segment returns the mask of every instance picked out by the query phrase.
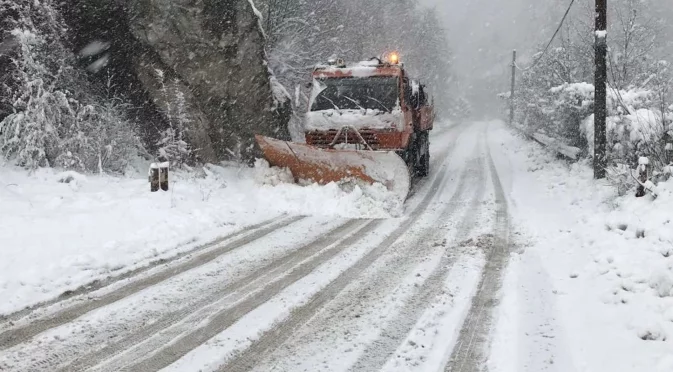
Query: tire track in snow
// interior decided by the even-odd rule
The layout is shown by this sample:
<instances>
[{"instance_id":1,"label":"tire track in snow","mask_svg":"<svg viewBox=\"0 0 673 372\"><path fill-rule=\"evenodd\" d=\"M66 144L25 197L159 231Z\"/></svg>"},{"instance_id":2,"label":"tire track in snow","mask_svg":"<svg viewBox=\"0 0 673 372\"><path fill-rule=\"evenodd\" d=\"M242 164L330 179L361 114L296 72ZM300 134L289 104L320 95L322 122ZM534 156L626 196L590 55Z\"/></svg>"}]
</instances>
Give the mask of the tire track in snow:
<instances>
[{"instance_id":1,"label":"tire track in snow","mask_svg":"<svg viewBox=\"0 0 673 372\"><path fill-rule=\"evenodd\" d=\"M479 206L482 202L486 191L485 163L482 155L468 168L477 170L476 181L477 187L470 200L468 208L456 230L456 234L453 240L454 244L449 243L440 261L420 287L412 295L406 302L399 313L392 319L388 321L388 326L381 332L381 336L369 345L349 370L354 371L374 371L381 370L415 326L425 310L428 303L432 303L432 299L441 293L444 283L450 272L450 268L456 261L456 254L450 251L455 249L457 243L465 240L473 230L478 216ZM436 229L429 229L430 241L434 241L438 237L447 232ZM483 136L480 142L480 155L484 150ZM440 226L445 225L447 219L438 220ZM450 214L449 205L442 215Z\"/></svg>"},{"instance_id":2,"label":"tire track in snow","mask_svg":"<svg viewBox=\"0 0 673 372\"><path fill-rule=\"evenodd\" d=\"M80 370L89 366L94 356L106 359L111 356L106 352L117 352L116 346L126 350L148 337L168 326L171 321L178 323L195 311L203 319L210 315L198 306L203 306L213 312L230 305L243 295L244 291L250 292L255 286L264 284L262 280L272 274L279 275L290 259L301 260L311 249L303 249L330 238L337 239L343 234L348 235L366 221L339 219L335 221L320 219L305 219L248 245L242 250L220 257L212 263L161 283L142 292L79 318L73 322L38 335L32 340L0 353L0 371L55 371L60 367L65 371ZM303 228L311 228L316 231L303 232ZM157 349L165 345L160 344Z\"/></svg>"},{"instance_id":3,"label":"tire track in snow","mask_svg":"<svg viewBox=\"0 0 673 372\"><path fill-rule=\"evenodd\" d=\"M278 216L249 226L245 226L240 230L207 242L187 251L182 252L170 257L151 261L145 266L139 267L119 275L94 280L87 284L83 285L76 289L66 291L54 299L35 304L22 310L17 311L13 313L4 315L0 315L0 333L13 327L13 323L20 321L28 316L39 318L45 316L38 314L41 311L46 311L54 305L60 304L64 308L70 306L66 303L73 298L90 294L94 292L108 287L123 280L137 277L159 266L169 264L207 249L255 230L263 228L287 217L285 216ZM2 350L1 342L0 344L0 350Z\"/></svg>"},{"instance_id":4,"label":"tire track in snow","mask_svg":"<svg viewBox=\"0 0 673 372\"><path fill-rule=\"evenodd\" d=\"M289 339L296 331L310 320L315 314L336 297L354 280L361 275L402 237L416 222L423 214L437 193L445 187L449 177L445 168L443 167L438 178L434 181L431 190L403 224L378 245L347 270L342 273L324 289L312 297L308 303L293 310L289 317L264 334L249 347L217 369L220 372L237 372L248 371L253 368L270 352L276 349ZM403 248L406 253L395 258L393 265L386 265L387 272L397 272L410 264L409 256L418 253L412 250L418 246L418 239L410 242L405 242ZM459 204L467 183L463 173L445 211L447 216L452 215L456 210L455 206ZM375 279L372 283L379 283Z\"/></svg>"},{"instance_id":5,"label":"tire track in snow","mask_svg":"<svg viewBox=\"0 0 673 372\"><path fill-rule=\"evenodd\" d=\"M118 341L90 354L82 356L69 365L62 367L60 371L76 371L87 370L99 365L101 370L119 371L122 366L131 365L165 346L173 340L200 328L203 321L215 313L236 312L236 307L246 303L246 298L275 284L278 278L282 278L295 270L295 266L302 265L306 268L318 265L332 253L337 254L337 248L343 248L344 242L350 242L349 238L357 234L370 231L380 224L378 220L349 220L343 225L327 233L322 237L269 263L232 283L225 285L211 295L188 307L164 315L157 321L137 331Z\"/></svg>"},{"instance_id":6,"label":"tire track in snow","mask_svg":"<svg viewBox=\"0 0 673 372\"><path fill-rule=\"evenodd\" d=\"M488 355L489 337L493 312L497 302L496 296L501 286L509 255L509 220L507 200L492 156L489 151L487 155L492 180L495 191L497 209L496 214L496 225L495 244L488 253L487 260L477 292L473 299L471 307L445 369L446 372L478 372L484 370Z\"/></svg>"},{"instance_id":7,"label":"tire track in snow","mask_svg":"<svg viewBox=\"0 0 673 372\"><path fill-rule=\"evenodd\" d=\"M207 324L203 323L204 317L200 317L194 326L187 327L186 333L173 335L168 345L163 341L160 350L154 349L155 353L144 359L122 368L114 365L104 371L156 371L166 367L176 361L189 352L223 331L253 310L267 302L291 285L308 275L319 266L359 241L366 235L380 226L382 220L372 220L367 223L359 233L352 235L295 268L287 275L270 283L261 290L247 297L233 306L207 315Z\"/></svg>"},{"instance_id":8,"label":"tire track in snow","mask_svg":"<svg viewBox=\"0 0 673 372\"><path fill-rule=\"evenodd\" d=\"M29 340L33 337L45 331L71 322L85 314L118 301L180 274L206 264L225 254L264 237L281 228L305 218L301 216L277 219L270 223L264 223L250 227L232 236L234 240L221 246L213 245L202 248L203 252L186 261L169 266L162 270L140 279L134 281L120 288L96 298L67 307L54 314L34 320L30 319L30 323L10 329L0 333L0 351L16 346Z\"/></svg>"}]
</instances>

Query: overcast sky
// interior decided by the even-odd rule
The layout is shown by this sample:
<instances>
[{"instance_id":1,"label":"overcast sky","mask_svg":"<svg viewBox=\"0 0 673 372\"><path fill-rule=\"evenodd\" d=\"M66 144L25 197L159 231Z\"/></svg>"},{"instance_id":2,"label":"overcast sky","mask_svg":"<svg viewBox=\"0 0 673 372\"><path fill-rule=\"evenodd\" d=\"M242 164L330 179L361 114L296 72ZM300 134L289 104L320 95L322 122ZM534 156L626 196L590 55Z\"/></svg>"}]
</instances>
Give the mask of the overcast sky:
<instances>
[{"instance_id":1,"label":"overcast sky","mask_svg":"<svg viewBox=\"0 0 673 372\"><path fill-rule=\"evenodd\" d=\"M546 34L559 6L567 2L563 0L420 0L427 5L436 7L441 13L450 36L451 46L455 54L454 69L465 88L471 91L472 99L486 99L493 89L506 89L509 80L508 73L512 50L517 49L523 53L550 36Z\"/></svg>"},{"instance_id":2,"label":"overcast sky","mask_svg":"<svg viewBox=\"0 0 673 372\"><path fill-rule=\"evenodd\" d=\"M509 66L512 50L517 48L520 58L519 63L525 65L532 51L549 40L571 0L420 0L428 6L434 6L441 13L445 26L448 30L451 47L455 54L454 70L465 90L469 92L471 99L497 105L497 101L492 101L493 90L507 90L509 83ZM668 47L660 57L670 59L673 49L673 0L643 0L650 6L652 14L670 21L663 24L659 42L668 43ZM592 11L594 2L590 0L575 1L573 12L574 16Z\"/></svg>"}]
</instances>

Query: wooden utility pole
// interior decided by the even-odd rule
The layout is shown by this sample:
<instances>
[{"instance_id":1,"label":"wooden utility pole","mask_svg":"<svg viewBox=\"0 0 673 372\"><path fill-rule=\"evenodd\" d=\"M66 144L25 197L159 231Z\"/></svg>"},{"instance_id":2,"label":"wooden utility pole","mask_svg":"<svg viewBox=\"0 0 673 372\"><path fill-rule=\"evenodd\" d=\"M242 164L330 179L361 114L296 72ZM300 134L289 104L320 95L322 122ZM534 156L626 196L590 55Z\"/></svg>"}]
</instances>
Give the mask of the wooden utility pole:
<instances>
[{"instance_id":1,"label":"wooden utility pole","mask_svg":"<svg viewBox=\"0 0 673 372\"><path fill-rule=\"evenodd\" d=\"M515 107L515 95L516 73L516 65L517 51L515 50L513 51L512 70L511 82L510 105L510 119L509 121L510 125L514 125Z\"/></svg>"},{"instance_id":2,"label":"wooden utility pole","mask_svg":"<svg viewBox=\"0 0 673 372\"><path fill-rule=\"evenodd\" d=\"M607 158L606 131L607 105L607 0L595 0L596 9L595 56L595 95L594 112L595 116L594 127L594 177L597 179L602 179L606 177Z\"/></svg>"}]
</instances>

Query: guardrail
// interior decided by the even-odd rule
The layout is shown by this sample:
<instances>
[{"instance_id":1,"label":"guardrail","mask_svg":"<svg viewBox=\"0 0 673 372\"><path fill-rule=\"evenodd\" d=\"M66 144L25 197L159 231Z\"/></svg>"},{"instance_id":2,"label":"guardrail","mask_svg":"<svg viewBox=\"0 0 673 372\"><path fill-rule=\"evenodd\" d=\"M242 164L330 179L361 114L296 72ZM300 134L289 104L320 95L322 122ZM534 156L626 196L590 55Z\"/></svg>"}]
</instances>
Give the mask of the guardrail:
<instances>
[{"instance_id":1,"label":"guardrail","mask_svg":"<svg viewBox=\"0 0 673 372\"><path fill-rule=\"evenodd\" d=\"M570 159L574 160L578 160L581 152L579 148L566 145L555 139L540 133L533 133L530 137L539 143L555 151L561 155Z\"/></svg>"},{"instance_id":2,"label":"guardrail","mask_svg":"<svg viewBox=\"0 0 673 372\"><path fill-rule=\"evenodd\" d=\"M578 161L582 150L576 147L569 146L556 139L553 138L539 132L531 132L523 130L515 125L510 126L528 138L542 145L555 152L559 155L570 160Z\"/></svg>"}]
</instances>

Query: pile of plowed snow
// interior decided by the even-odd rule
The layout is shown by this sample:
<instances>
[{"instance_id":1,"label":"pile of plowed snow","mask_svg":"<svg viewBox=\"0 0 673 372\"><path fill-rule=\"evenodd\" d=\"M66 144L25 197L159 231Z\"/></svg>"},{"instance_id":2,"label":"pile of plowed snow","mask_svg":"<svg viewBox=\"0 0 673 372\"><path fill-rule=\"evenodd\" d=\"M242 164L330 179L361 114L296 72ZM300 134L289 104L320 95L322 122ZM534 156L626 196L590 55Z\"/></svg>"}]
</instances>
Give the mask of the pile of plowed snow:
<instances>
[{"instance_id":1,"label":"pile of plowed snow","mask_svg":"<svg viewBox=\"0 0 673 372\"><path fill-rule=\"evenodd\" d=\"M287 168L270 167L266 160L258 160L255 165L254 178L262 192L259 197L275 204L275 208L285 213L307 215L332 215L353 218L382 218L397 217L402 214L403 202L381 184L370 185L365 183L350 180L339 183L331 183L323 186L305 182L301 185L295 184L292 174Z\"/></svg>"}]
</instances>

